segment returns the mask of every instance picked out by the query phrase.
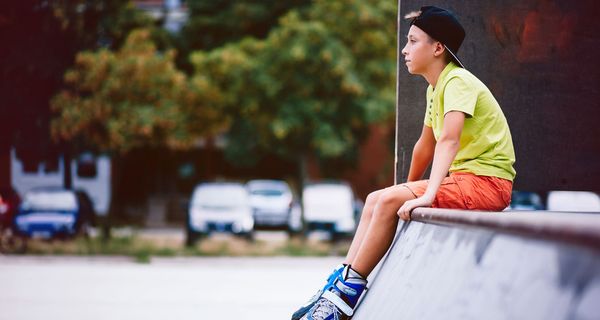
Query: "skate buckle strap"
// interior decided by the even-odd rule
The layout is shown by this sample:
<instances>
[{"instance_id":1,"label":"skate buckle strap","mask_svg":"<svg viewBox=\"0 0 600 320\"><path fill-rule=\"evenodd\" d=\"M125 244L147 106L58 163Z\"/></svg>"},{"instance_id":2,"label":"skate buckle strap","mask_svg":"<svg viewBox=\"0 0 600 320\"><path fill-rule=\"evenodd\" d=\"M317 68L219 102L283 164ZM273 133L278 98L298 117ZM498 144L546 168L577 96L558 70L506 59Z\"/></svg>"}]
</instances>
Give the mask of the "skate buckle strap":
<instances>
[{"instance_id":1,"label":"skate buckle strap","mask_svg":"<svg viewBox=\"0 0 600 320\"><path fill-rule=\"evenodd\" d=\"M330 301L339 308L342 312L348 316L352 316L353 314L353 308L352 308L336 294L330 291L325 291L322 296L324 298Z\"/></svg>"}]
</instances>

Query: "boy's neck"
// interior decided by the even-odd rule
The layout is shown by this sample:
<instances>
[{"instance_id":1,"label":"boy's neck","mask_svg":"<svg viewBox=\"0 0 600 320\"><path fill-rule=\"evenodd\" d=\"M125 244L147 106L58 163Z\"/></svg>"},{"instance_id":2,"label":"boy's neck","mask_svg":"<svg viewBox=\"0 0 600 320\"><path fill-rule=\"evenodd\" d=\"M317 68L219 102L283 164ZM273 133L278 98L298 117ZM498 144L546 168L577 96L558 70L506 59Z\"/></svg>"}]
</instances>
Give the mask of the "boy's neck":
<instances>
[{"instance_id":1,"label":"boy's neck","mask_svg":"<svg viewBox=\"0 0 600 320\"><path fill-rule=\"evenodd\" d=\"M421 74L434 89L436 85L440 75L445 68L448 64L449 63L441 62L439 63L435 63L431 65L430 66L425 73Z\"/></svg>"}]
</instances>

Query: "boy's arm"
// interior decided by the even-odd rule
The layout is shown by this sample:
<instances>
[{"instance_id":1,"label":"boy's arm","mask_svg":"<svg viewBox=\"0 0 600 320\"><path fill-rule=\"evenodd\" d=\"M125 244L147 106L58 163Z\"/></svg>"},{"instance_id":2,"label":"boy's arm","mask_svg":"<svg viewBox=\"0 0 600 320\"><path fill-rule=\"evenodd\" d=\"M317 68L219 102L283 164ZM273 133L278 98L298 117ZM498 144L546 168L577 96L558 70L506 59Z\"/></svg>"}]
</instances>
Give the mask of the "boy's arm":
<instances>
[{"instance_id":1,"label":"boy's arm","mask_svg":"<svg viewBox=\"0 0 600 320\"><path fill-rule=\"evenodd\" d=\"M413 150L411 162L407 182L421 180L426 169L430 164L433 158L436 143L432 128L425 125L423 125L421 136L415 144Z\"/></svg>"},{"instance_id":2,"label":"boy's arm","mask_svg":"<svg viewBox=\"0 0 600 320\"><path fill-rule=\"evenodd\" d=\"M404 220L410 219L410 212L417 207L422 207L431 206L442 181L446 176L453 161L460 147L460 138L464 124L465 114L458 111L450 111L445 116L443 129L440 137L436 144L433 159L433 164L429 181L428 186L424 194L420 197L416 199L407 201L398 211L398 215Z\"/></svg>"}]
</instances>

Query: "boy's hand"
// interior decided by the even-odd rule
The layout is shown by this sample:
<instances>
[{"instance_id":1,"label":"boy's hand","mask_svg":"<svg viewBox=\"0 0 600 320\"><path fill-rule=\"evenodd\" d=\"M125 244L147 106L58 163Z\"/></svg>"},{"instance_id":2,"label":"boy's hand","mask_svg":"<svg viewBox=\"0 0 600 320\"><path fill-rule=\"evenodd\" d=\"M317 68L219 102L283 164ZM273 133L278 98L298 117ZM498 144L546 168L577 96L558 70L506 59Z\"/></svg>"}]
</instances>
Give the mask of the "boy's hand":
<instances>
[{"instance_id":1,"label":"boy's hand","mask_svg":"<svg viewBox=\"0 0 600 320\"><path fill-rule=\"evenodd\" d=\"M428 197L424 195L420 197L412 200L410 200L405 202L398 211L397 213L402 220L406 221L410 220L410 214L413 209L419 207L428 207L432 205L434 198Z\"/></svg>"}]
</instances>

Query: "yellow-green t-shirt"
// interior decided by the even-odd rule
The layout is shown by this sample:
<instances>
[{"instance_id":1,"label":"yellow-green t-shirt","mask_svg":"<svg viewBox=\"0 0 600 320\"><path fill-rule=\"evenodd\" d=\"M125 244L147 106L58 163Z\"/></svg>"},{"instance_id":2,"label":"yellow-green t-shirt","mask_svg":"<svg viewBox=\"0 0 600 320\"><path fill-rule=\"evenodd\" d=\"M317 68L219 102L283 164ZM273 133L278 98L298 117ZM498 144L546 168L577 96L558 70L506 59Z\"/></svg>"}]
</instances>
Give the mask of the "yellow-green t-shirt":
<instances>
[{"instance_id":1,"label":"yellow-green t-shirt","mask_svg":"<svg viewBox=\"0 0 600 320\"><path fill-rule=\"evenodd\" d=\"M459 111L465 113L466 117L460 139L460 147L456 156L450 167L450 172L469 172L477 175L498 177L512 181L516 174L513 165L515 161L515 155L510 132L506 119L499 105L487 87L477 78L473 74L451 62L445 68L439 76L435 89L429 86L427 90L427 108L424 124L432 128L436 140L438 140L442 132L444 116L448 111Z\"/></svg>"}]
</instances>

